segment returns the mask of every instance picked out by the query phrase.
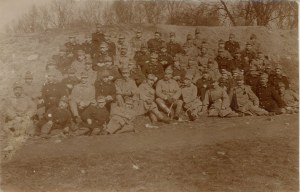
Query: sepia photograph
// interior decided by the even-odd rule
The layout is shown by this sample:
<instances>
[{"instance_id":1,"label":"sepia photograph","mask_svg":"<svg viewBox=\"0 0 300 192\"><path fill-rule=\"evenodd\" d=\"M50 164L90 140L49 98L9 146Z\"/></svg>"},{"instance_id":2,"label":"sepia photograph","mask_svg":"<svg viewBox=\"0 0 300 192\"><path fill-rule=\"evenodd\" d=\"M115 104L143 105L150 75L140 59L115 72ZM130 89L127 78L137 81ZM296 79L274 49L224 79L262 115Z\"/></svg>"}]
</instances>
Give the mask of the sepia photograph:
<instances>
[{"instance_id":1,"label":"sepia photograph","mask_svg":"<svg viewBox=\"0 0 300 192\"><path fill-rule=\"evenodd\" d=\"M0 192L299 192L299 20L297 0L0 0Z\"/></svg>"}]
</instances>

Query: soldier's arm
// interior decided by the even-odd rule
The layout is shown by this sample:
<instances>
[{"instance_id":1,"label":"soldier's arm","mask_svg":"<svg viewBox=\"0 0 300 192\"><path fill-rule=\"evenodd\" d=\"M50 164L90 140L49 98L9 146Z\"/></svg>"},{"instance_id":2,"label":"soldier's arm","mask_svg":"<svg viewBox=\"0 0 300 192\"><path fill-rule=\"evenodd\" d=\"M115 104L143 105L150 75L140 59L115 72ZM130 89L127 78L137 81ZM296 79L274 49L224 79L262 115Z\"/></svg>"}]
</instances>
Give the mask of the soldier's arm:
<instances>
[{"instance_id":1,"label":"soldier's arm","mask_svg":"<svg viewBox=\"0 0 300 192\"><path fill-rule=\"evenodd\" d=\"M209 102L209 91L210 90L206 91L203 102L203 106L202 111L207 111L208 110Z\"/></svg>"},{"instance_id":2,"label":"soldier's arm","mask_svg":"<svg viewBox=\"0 0 300 192\"><path fill-rule=\"evenodd\" d=\"M222 107L224 108L228 108L230 106L230 102L229 97L224 88L222 91Z\"/></svg>"},{"instance_id":3,"label":"soldier's arm","mask_svg":"<svg viewBox=\"0 0 300 192\"><path fill-rule=\"evenodd\" d=\"M252 90L250 86L247 86L246 89L246 91L250 99L253 103L255 106L259 106L259 99L258 98Z\"/></svg>"},{"instance_id":4,"label":"soldier's arm","mask_svg":"<svg viewBox=\"0 0 300 192\"><path fill-rule=\"evenodd\" d=\"M162 86L160 81L159 81L156 86L156 93L157 97L158 97L164 100L168 99L168 96L163 93L162 90Z\"/></svg>"},{"instance_id":5,"label":"soldier's arm","mask_svg":"<svg viewBox=\"0 0 300 192\"><path fill-rule=\"evenodd\" d=\"M178 100L181 95L181 89L176 81L174 79L173 83L174 81L174 88L176 91L174 95L173 94L173 98L177 100L177 98Z\"/></svg>"},{"instance_id":6,"label":"soldier's arm","mask_svg":"<svg viewBox=\"0 0 300 192\"><path fill-rule=\"evenodd\" d=\"M272 98L277 102L277 103L280 108L283 108L285 104L284 103L284 102L281 98L273 86L271 89Z\"/></svg>"},{"instance_id":7,"label":"soldier's arm","mask_svg":"<svg viewBox=\"0 0 300 192\"><path fill-rule=\"evenodd\" d=\"M37 115L37 105L33 102L31 98L28 98L28 106L29 104L27 114L30 118L33 117L36 113Z\"/></svg>"}]
</instances>

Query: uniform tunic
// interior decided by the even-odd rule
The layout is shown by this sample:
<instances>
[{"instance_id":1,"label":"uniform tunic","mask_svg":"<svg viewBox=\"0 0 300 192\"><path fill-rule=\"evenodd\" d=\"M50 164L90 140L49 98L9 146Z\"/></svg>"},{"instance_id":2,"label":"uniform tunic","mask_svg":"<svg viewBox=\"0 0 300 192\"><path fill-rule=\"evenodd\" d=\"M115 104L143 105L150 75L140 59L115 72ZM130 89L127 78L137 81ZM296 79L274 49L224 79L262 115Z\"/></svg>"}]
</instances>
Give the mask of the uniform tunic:
<instances>
[{"instance_id":1,"label":"uniform tunic","mask_svg":"<svg viewBox=\"0 0 300 192\"><path fill-rule=\"evenodd\" d=\"M267 85L266 86L258 85L256 92L257 97L259 98L260 106L270 112L278 112L279 108L285 107L284 106L284 104L282 100L273 86Z\"/></svg>"},{"instance_id":2,"label":"uniform tunic","mask_svg":"<svg viewBox=\"0 0 300 192\"><path fill-rule=\"evenodd\" d=\"M225 50L227 50L233 57L235 53L235 52L240 49L240 47L239 43L235 41L231 42L232 41L226 41L225 44Z\"/></svg>"},{"instance_id":3,"label":"uniform tunic","mask_svg":"<svg viewBox=\"0 0 300 192\"><path fill-rule=\"evenodd\" d=\"M83 121L84 121L84 126L86 126L89 128L102 128L104 124L108 123L109 121L109 112L106 107L101 108L96 106L90 105L89 107L84 110L81 116ZM93 120L92 121L92 124L88 124L87 121L89 119Z\"/></svg>"},{"instance_id":4,"label":"uniform tunic","mask_svg":"<svg viewBox=\"0 0 300 192\"><path fill-rule=\"evenodd\" d=\"M162 79L164 76L164 69L162 65L158 63L154 63L150 62L146 64L143 70L143 72L145 75L146 77L149 74L153 74L157 77L159 78L157 79Z\"/></svg>"},{"instance_id":5,"label":"uniform tunic","mask_svg":"<svg viewBox=\"0 0 300 192\"><path fill-rule=\"evenodd\" d=\"M78 108L79 109L84 109L90 105L95 99L95 90L94 86L87 84L79 84L74 87L70 96L70 107L72 112L74 116L79 116Z\"/></svg>"},{"instance_id":6,"label":"uniform tunic","mask_svg":"<svg viewBox=\"0 0 300 192\"><path fill-rule=\"evenodd\" d=\"M42 98L44 101L45 109L46 111L50 108L58 105L59 101L62 96L66 96L68 95L68 91L66 87L61 83L60 82L56 82L54 83L45 83L42 89Z\"/></svg>"}]
</instances>

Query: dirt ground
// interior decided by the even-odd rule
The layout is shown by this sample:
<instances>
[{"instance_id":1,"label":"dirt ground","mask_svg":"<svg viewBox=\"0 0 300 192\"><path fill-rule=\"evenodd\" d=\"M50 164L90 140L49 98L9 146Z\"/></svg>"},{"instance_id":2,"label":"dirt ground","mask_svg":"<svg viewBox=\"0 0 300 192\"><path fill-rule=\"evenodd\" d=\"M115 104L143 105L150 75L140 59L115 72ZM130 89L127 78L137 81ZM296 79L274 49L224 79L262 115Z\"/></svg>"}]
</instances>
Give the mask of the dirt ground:
<instances>
[{"instance_id":1,"label":"dirt ground","mask_svg":"<svg viewBox=\"0 0 300 192\"><path fill-rule=\"evenodd\" d=\"M149 129L145 128L146 119L142 118L138 119L136 125L138 132L119 135L104 136L39 139L29 139L22 148L18 150L11 160L1 164L1 189L5 192L29 192L33 191L46 192L58 191L71 192L93 192L106 191L111 192L115 191L126 192L188 192L211 191L271 192L287 192L298 191L298 115L282 115L270 117L217 118L204 118L194 122L177 123L169 125L159 124L159 129Z\"/></svg>"}]
</instances>

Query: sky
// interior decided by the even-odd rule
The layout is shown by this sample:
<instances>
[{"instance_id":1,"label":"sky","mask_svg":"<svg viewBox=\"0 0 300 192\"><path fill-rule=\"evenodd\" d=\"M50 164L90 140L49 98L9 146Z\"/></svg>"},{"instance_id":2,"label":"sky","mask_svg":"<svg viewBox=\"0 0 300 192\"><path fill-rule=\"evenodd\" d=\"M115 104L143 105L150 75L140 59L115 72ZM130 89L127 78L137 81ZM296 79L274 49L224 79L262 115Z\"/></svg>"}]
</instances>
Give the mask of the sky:
<instances>
[{"instance_id":1,"label":"sky","mask_svg":"<svg viewBox=\"0 0 300 192\"><path fill-rule=\"evenodd\" d=\"M39 5L40 5L50 1L48 0L0 0L0 31L3 31L5 26L7 23L13 21L11 20L16 20L23 14L34 4Z\"/></svg>"}]
</instances>

